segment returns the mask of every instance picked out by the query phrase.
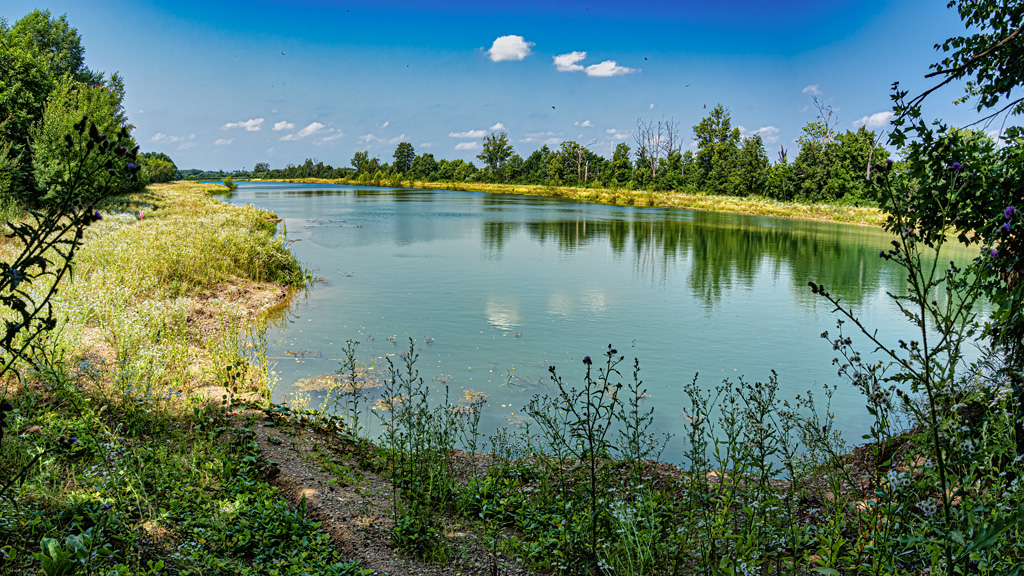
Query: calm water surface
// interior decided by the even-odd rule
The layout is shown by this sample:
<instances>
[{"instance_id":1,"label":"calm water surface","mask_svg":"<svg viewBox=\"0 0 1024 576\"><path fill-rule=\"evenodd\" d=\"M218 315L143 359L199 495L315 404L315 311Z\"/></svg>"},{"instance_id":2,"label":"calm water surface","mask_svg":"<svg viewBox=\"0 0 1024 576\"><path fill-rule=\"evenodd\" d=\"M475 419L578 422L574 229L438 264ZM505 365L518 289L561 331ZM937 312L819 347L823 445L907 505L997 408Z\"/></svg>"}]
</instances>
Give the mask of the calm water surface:
<instances>
[{"instance_id":1,"label":"calm water surface","mask_svg":"<svg viewBox=\"0 0 1024 576\"><path fill-rule=\"evenodd\" d=\"M554 365L567 382L579 381L583 356L599 357L610 343L628 358L621 368L628 377L635 356L661 431L683 432L683 386L699 372L699 382L710 388L727 378L765 381L775 369L784 398L840 382L832 408L848 440L857 442L869 421L860 396L837 379L831 346L819 336L826 330L834 332L837 318L828 304L812 295L806 283L813 279L855 307L867 325L878 328L888 342L915 337L885 293L900 290L904 275L877 254L888 246L891 238L876 229L805 221L665 209L615 207L551 199L443 191L425 191L275 183L241 183L231 203L256 205L279 214L296 257L321 281L296 300L287 318L269 331L270 354L277 362L276 402L291 399L297 381L336 371L345 339L358 340L361 361L382 366L384 356L406 350L411 337L420 356L417 367L434 392L448 385L453 401L469 389L487 393L484 428L522 424L522 408L534 394L552 391L547 366ZM674 440L662 459L678 463L683 442ZM318 405L323 395L313 390L311 405ZM967 260L974 254L964 250L956 258Z\"/></svg>"}]
</instances>

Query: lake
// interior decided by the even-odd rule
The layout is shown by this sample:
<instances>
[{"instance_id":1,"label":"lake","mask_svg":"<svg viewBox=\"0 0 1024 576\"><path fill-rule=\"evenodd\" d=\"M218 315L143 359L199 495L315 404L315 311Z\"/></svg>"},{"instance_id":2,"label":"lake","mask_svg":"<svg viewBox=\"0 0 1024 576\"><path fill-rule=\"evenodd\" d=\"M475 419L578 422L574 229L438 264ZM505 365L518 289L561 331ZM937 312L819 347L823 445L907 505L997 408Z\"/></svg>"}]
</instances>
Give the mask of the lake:
<instances>
[{"instance_id":1,"label":"lake","mask_svg":"<svg viewBox=\"0 0 1024 576\"><path fill-rule=\"evenodd\" d=\"M881 230L838 224L658 208L618 207L535 197L312 184L241 182L230 203L252 204L278 213L291 249L318 281L296 298L287 316L269 329L269 354L276 362L275 402L293 400L296 382L337 371L345 340L358 340L360 361L380 367L385 356L408 350L410 337L419 355L417 366L435 394L447 384L453 402L469 389L487 394L483 429L523 425L522 409L533 395L554 390L547 368L553 365L568 383L581 380L585 355L599 359L610 343L627 357L621 371L631 378L632 358L637 357L659 431L683 432L684 386L699 372L699 382L709 389L727 378L765 381L777 371L781 398L839 383L833 404L837 424L849 442L857 443L870 422L860 394L836 376L831 345L819 336L825 331L835 332L837 316L826 301L812 295L807 281L817 282L855 308L867 326L878 328L886 343L917 337L885 293L899 292L906 279L897 267L878 256L892 239ZM678 463L682 443L677 437L662 459ZM311 391L310 407L318 407L323 393ZM967 261L974 253L958 248L955 259ZM853 333L864 354L872 349Z\"/></svg>"}]
</instances>

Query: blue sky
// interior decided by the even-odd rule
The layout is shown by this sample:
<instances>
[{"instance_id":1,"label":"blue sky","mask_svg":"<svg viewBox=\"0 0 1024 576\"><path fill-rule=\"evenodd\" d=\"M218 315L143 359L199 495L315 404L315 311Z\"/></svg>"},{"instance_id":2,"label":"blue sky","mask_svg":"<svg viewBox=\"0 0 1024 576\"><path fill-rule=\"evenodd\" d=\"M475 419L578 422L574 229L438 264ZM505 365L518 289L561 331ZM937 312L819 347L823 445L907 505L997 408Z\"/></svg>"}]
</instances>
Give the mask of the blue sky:
<instances>
[{"instance_id":1,"label":"blue sky","mask_svg":"<svg viewBox=\"0 0 1024 576\"><path fill-rule=\"evenodd\" d=\"M50 2L5 0L0 15L11 23L37 7L65 15L82 36L89 68L122 74L127 85L126 109L143 150L168 153L180 168L240 170L264 161L277 168L314 158L336 166L348 165L354 153L363 150L388 162L400 140L439 158L475 160L483 135L503 129L523 158L538 147L572 139L607 157L619 141L632 145L638 119L677 121L687 144L692 141L692 127L718 102L726 106L744 135L761 133L773 161L782 146L793 159L802 126L815 119L812 95L835 110L840 129L884 128L892 81L898 81L915 93L927 86L928 65L940 58L932 45L963 31L963 25L944 0L850 0L771 2L740 0L656 2L563 1L490 3L465 0L453 2L278 0L59 0ZM925 112L961 126L977 118L971 107L949 104L962 92L955 86L933 94Z\"/></svg>"}]
</instances>

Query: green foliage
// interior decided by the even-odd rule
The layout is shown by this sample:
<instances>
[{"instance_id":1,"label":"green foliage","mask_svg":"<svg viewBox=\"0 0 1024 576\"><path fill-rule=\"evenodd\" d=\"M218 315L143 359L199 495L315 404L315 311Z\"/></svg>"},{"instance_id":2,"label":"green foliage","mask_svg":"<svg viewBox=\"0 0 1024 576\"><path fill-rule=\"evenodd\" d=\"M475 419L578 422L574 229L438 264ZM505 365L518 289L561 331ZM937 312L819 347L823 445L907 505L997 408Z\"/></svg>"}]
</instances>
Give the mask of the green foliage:
<instances>
[{"instance_id":1,"label":"green foliage","mask_svg":"<svg viewBox=\"0 0 1024 576\"><path fill-rule=\"evenodd\" d=\"M406 174L411 170L416 156L414 149L411 143L405 142L400 142L397 146L393 155L394 159L393 168L400 174Z\"/></svg>"},{"instance_id":2,"label":"green foliage","mask_svg":"<svg viewBox=\"0 0 1024 576\"><path fill-rule=\"evenodd\" d=\"M164 153L147 152L138 154L139 163L142 168L142 179L149 183L160 183L173 181L178 178L178 170L172 159Z\"/></svg>"},{"instance_id":3,"label":"green foliage","mask_svg":"<svg viewBox=\"0 0 1024 576\"><path fill-rule=\"evenodd\" d=\"M48 11L36 10L16 22L13 27L8 27L6 21L0 20L0 196L8 198L12 191L17 193L16 201L30 203L47 191L36 189L33 155L30 131L43 122L44 103L66 78L89 86L104 84L103 75L88 70L84 65L84 49L77 31L68 24L65 16L54 19ZM70 112L63 126L54 126L50 135L60 139L67 133L67 128L81 117L84 112ZM113 78L110 82L119 84L120 80ZM97 119L101 127L106 130L104 123Z\"/></svg>"},{"instance_id":4,"label":"green foliage","mask_svg":"<svg viewBox=\"0 0 1024 576\"><path fill-rule=\"evenodd\" d=\"M57 195L65 193L67 180L72 177L69 167L75 167L97 179L106 180L106 173L123 172L128 164L136 162L137 146L128 133L134 127L127 123L122 104L124 95L123 84L115 74L107 84L89 86L65 76L50 95L41 119L30 131L34 173L39 190L45 191L41 197L24 199L29 204L53 200ZM104 135L119 135L118 148L132 151L131 158L124 154L103 159L93 158L78 168L75 156L87 135L79 130L77 136L73 126L85 116L98 131L100 141ZM112 185L105 181L108 190L113 196L139 190L138 180ZM91 201L86 194L85 199Z\"/></svg>"},{"instance_id":5,"label":"green foliage","mask_svg":"<svg viewBox=\"0 0 1024 576\"><path fill-rule=\"evenodd\" d=\"M482 150L476 157L484 163L488 174L494 178L497 182L503 182L508 180L507 169L507 165L513 154L512 146L509 144L507 132L499 132L484 136Z\"/></svg>"},{"instance_id":6,"label":"green foliage","mask_svg":"<svg viewBox=\"0 0 1024 576\"><path fill-rule=\"evenodd\" d=\"M697 187L714 194L731 195L735 193L738 183L738 176L735 169L741 139L739 129L731 126L731 113L720 103L699 123L692 128L698 148L693 169L697 172L694 176Z\"/></svg>"}]
</instances>

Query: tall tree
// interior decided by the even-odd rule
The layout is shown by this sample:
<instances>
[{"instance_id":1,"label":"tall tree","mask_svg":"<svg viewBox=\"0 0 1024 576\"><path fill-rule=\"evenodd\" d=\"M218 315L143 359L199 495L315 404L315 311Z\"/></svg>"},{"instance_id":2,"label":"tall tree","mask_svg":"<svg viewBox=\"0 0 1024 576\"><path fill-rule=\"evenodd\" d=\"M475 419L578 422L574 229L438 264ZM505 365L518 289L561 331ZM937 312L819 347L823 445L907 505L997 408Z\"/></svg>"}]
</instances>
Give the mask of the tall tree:
<instances>
[{"instance_id":1,"label":"tall tree","mask_svg":"<svg viewBox=\"0 0 1024 576\"><path fill-rule=\"evenodd\" d=\"M506 166L514 151L508 141L507 131L506 132L493 133L483 138L483 149L477 156L485 165L487 171L498 181L506 181Z\"/></svg>"},{"instance_id":2,"label":"tall tree","mask_svg":"<svg viewBox=\"0 0 1024 576\"><path fill-rule=\"evenodd\" d=\"M411 168L416 156L413 145L408 142L400 142L397 146L393 155L394 159L393 167L395 171L401 174L406 174Z\"/></svg>"},{"instance_id":3,"label":"tall tree","mask_svg":"<svg viewBox=\"0 0 1024 576\"><path fill-rule=\"evenodd\" d=\"M732 194L737 183L736 178L735 163L741 137L739 129L732 127L730 112L719 103L701 122L693 127L694 136L698 149L695 163L697 185L700 189L717 194Z\"/></svg>"},{"instance_id":4,"label":"tall tree","mask_svg":"<svg viewBox=\"0 0 1024 576\"><path fill-rule=\"evenodd\" d=\"M620 142L616 147L613 153L609 174L610 180L614 185L623 186L630 182L632 178L632 164L630 160L630 147L624 142Z\"/></svg>"}]
</instances>

